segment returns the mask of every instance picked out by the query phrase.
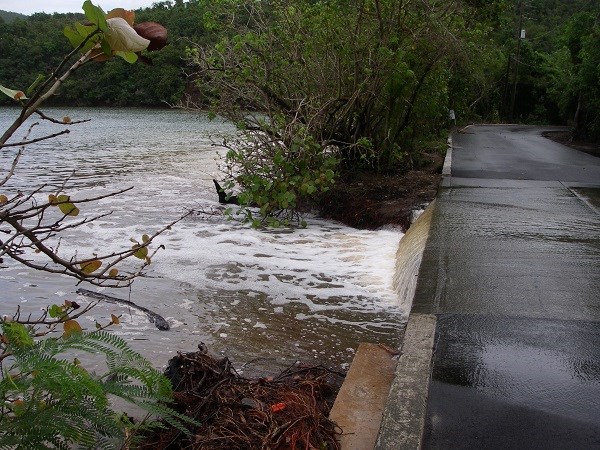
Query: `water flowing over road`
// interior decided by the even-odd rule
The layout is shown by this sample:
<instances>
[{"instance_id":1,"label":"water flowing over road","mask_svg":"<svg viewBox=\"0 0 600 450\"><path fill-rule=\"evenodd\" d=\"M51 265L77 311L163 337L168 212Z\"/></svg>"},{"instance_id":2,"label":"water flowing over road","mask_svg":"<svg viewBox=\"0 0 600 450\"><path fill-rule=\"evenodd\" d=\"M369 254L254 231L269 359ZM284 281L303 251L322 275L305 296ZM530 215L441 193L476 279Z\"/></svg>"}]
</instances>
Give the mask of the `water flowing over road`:
<instances>
[{"instance_id":1,"label":"water flowing over road","mask_svg":"<svg viewBox=\"0 0 600 450\"><path fill-rule=\"evenodd\" d=\"M437 323L423 447L427 449L447 449L598 448L600 438L600 159L542 138L543 127L508 126L472 126L453 134L451 173L444 177L433 215L430 235L423 257L412 313L435 315Z\"/></svg>"},{"instance_id":2,"label":"water flowing over road","mask_svg":"<svg viewBox=\"0 0 600 450\"><path fill-rule=\"evenodd\" d=\"M396 345L405 316L392 283L396 251L402 234L396 229L361 231L310 216L308 229L259 231L224 218L211 179L217 176L218 155L210 136L235 131L219 121L208 121L204 115L186 111L131 109L51 109L47 112L60 118L67 114L74 120L89 118L93 121L73 126L71 134L29 146L8 189L29 190L44 183L54 188L75 169L66 191L75 199L133 186L133 191L97 202L96 210L82 212L94 214L113 210L111 215L87 225L60 245L65 255L75 251L90 253L118 249L131 245L129 239L156 231L190 208L216 215L196 212L159 238L156 244L167 247L155 257L146 277L135 282L131 290L100 290L106 294L131 300L164 316L171 326L171 331L158 331L141 312L107 303L94 309L83 322L92 328L96 319L122 313L122 325L114 331L129 338L133 346L160 367L178 350L193 351L199 342L205 342L211 350L231 356L238 367L252 361L253 368L283 366L298 360L347 366L359 341ZM85 303L86 299L74 293L78 287L71 278L35 272L6 260L0 273L3 296L2 314L11 314L18 305L25 311L37 311L45 305L70 299ZM32 137L62 130L61 126L43 123L35 127ZM0 127L4 128L19 110L0 108ZM3 157L4 170L10 161ZM85 283L79 286L97 291Z\"/></svg>"}]
</instances>

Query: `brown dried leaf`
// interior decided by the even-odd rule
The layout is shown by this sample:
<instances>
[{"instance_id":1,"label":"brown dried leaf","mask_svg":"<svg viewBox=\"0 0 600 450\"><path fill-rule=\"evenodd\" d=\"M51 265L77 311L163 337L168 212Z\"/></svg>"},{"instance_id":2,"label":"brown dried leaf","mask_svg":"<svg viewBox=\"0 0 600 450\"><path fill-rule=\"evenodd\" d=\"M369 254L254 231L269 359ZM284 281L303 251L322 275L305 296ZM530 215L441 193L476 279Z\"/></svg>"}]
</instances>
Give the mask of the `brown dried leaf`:
<instances>
[{"instance_id":1,"label":"brown dried leaf","mask_svg":"<svg viewBox=\"0 0 600 450\"><path fill-rule=\"evenodd\" d=\"M144 22L133 26L133 27L137 34L150 41L150 43L147 48L148 51L160 50L167 45L167 40L168 36L167 29L161 24L154 22Z\"/></svg>"},{"instance_id":2,"label":"brown dried leaf","mask_svg":"<svg viewBox=\"0 0 600 450\"><path fill-rule=\"evenodd\" d=\"M135 16L135 11L126 10L122 8L116 8L106 13L106 19L114 18L119 17L125 20L130 26L134 26Z\"/></svg>"},{"instance_id":3,"label":"brown dried leaf","mask_svg":"<svg viewBox=\"0 0 600 450\"><path fill-rule=\"evenodd\" d=\"M102 266L102 261L98 260L95 260L84 263L82 263L80 267L81 267L81 271L85 273L86 274L90 274L92 273Z\"/></svg>"},{"instance_id":4,"label":"brown dried leaf","mask_svg":"<svg viewBox=\"0 0 600 450\"><path fill-rule=\"evenodd\" d=\"M64 332L63 337L68 338L74 334L82 333L83 332L82 328L78 322L75 320L71 319L64 322L63 326Z\"/></svg>"}]
</instances>

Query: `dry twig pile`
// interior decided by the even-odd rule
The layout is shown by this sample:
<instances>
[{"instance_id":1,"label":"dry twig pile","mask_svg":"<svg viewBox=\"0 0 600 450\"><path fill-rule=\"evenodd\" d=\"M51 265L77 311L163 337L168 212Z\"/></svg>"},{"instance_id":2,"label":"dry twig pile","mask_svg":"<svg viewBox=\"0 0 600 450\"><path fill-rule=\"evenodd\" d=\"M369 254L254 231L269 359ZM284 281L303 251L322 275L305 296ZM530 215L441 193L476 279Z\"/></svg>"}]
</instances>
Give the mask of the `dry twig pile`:
<instances>
[{"instance_id":1,"label":"dry twig pile","mask_svg":"<svg viewBox=\"0 0 600 450\"><path fill-rule=\"evenodd\" d=\"M140 448L147 450L154 449L208 449L212 450L287 449L340 449L336 438L340 431L328 417L331 402L343 375L321 367L305 367L294 365L277 376L249 380L237 375L227 358L218 359L203 351L189 353L180 353L170 361L167 371L175 390L175 408L197 420L201 425L193 428L189 436L173 428L164 429L147 438Z\"/></svg>"}]
</instances>

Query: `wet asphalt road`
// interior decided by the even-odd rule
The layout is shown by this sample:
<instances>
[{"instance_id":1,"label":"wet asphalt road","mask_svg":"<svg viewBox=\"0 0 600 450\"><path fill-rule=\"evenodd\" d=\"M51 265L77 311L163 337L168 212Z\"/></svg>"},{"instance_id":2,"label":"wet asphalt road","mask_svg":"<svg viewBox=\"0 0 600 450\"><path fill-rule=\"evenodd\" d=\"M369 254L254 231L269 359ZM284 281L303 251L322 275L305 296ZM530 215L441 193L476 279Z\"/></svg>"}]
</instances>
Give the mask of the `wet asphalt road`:
<instances>
[{"instance_id":1,"label":"wet asphalt road","mask_svg":"<svg viewBox=\"0 0 600 450\"><path fill-rule=\"evenodd\" d=\"M430 235L423 258L412 312L438 315L432 375L423 447L429 449L533 449L537 448L576 449L600 448L600 159L555 143L542 137L543 128L516 126L472 126L453 136L451 176L444 179L439 193Z\"/></svg>"}]
</instances>

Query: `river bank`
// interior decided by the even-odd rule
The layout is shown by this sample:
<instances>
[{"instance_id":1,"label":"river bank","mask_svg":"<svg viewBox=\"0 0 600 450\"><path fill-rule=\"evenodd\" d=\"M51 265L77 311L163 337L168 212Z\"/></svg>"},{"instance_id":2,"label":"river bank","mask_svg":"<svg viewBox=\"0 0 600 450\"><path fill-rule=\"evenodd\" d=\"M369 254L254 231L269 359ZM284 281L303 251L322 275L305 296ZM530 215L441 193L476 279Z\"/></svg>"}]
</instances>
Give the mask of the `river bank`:
<instances>
[{"instance_id":1,"label":"river bank","mask_svg":"<svg viewBox=\"0 0 600 450\"><path fill-rule=\"evenodd\" d=\"M391 173L359 172L343 176L323 200L321 207L323 218L338 221L355 228L373 230L388 226L395 226L401 228L404 233L413 221L414 211L421 210L435 198L440 181L445 151L431 150L422 150L420 167L404 172Z\"/></svg>"}]
</instances>

